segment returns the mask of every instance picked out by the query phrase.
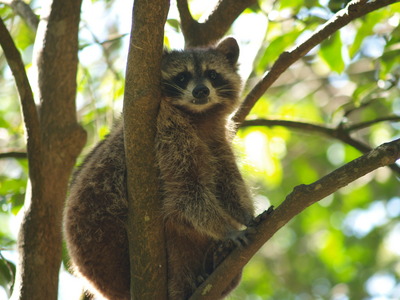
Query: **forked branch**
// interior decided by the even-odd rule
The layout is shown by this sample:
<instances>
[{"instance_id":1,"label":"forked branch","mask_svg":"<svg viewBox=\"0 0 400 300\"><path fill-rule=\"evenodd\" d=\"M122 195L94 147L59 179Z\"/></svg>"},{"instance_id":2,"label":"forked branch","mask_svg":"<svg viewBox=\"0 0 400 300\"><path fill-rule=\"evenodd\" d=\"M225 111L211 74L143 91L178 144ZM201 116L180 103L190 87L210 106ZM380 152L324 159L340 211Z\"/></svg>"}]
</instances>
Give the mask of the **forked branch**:
<instances>
[{"instance_id":1,"label":"forked branch","mask_svg":"<svg viewBox=\"0 0 400 300\"><path fill-rule=\"evenodd\" d=\"M243 10L252 5L256 4L257 0L220 0L213 12L212 12L204 23L200 23L193 19L188 6L187 0L178 0L177 3L181 20L181 27L185 40L186 48L203 46L207 46L215 43L215 42L223 37L237 17L243 12Z\"/></svg>"}]
</instances>

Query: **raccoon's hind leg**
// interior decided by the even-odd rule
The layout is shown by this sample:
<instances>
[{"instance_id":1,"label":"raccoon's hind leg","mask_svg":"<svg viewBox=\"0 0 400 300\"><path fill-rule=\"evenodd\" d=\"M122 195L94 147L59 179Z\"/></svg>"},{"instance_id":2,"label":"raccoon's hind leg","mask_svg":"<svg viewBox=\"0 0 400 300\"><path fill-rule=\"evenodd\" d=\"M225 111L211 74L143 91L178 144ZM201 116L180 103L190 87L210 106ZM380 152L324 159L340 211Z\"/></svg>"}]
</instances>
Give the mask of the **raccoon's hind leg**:
<instances>
[{"instance_id":1,"label":"raccoon's hind leg","mask_svg":"<svg viewBox=\"0 0 400 300\"><path fill-rule=\"evenodd\" d=\"M111 299L130 299L129 293L130 275L128 247L126 233L121 222L113 216L98 212L93 215L93 207L86 206L84 201L77 205L70 206L65 217L65 233L68 244L68 249L72 260L73 271L79 274L86 279L89 284L99 293Z\"/></svg>"}]
</instances>

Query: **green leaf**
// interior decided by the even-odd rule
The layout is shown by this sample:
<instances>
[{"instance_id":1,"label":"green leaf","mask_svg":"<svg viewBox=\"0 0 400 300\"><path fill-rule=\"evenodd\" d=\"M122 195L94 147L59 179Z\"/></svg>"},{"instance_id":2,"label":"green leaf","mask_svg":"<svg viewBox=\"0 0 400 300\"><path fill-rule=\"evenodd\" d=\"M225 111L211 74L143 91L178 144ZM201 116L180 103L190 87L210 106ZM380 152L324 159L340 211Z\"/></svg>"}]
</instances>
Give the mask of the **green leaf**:
<instances>
[{"instance_id":1,"label":"green leaf","mask_svg":"<svg viewBox=\"0 0 400 300\"><path fill-rule=\"evenodd\" d=\"M329 38L322 43L320 48L319 55L324 62L329 66L331 70L341 74L345 70L345 65L342 54L342 42L341 38L340 31L338 31Z\"/></svg>"},{"instance_id":2,"label":"green leaf","mask_svg":"<svg viewBox=\"0 0 400 300\"><path fill-rule=\"evenodd\" d=\"M11 262L7 260L1 255L0 256L0 286L2 286L5 290L7 292L8 296L10 296L13 282L14 280L16 268L14 264Z\"/></svg>"},{"instance_id":3,"label":"green leaf","mask_svg":"<svg viewBox=\"0 0 400 300\"><path fill-rule=\"evenodd\" d=\"M382 56L380 59L381 64L380 77L381 79L385 79L385 77L400 65L400 27L396 27L392 33L390 39L386 45Z\"/></svg>"},{"instance_id":4,"label":"green leaf","mask_svg":"<svg viewBox=\"0 0 400 300\"><path fill-rule=\"evenodd\" d=\"M279 36L273 40L271 42L266 49L266 50L260 60L259 64L259 68L265 70L268 65L276 61L281 53L286 50L292 45L293 45L299 36L303 31L303 29L295 28L294 30L285 34Z\"/></svg>"},{"instance_id":5,"label":"green leaf","mask_svg":"<svg viewBox=\"0 0 400 300\"><path fill-rule=\"evenodd\" d=\"M350 0L330 0L328 4L329 9L333 12L335 13L340 10L344 8Z\"/></svg>"},{"instance_id":6,"label":"green leaf","mask_svg":"<svg viewBox=\"0 0 400 300\"><path fill-rule=\"evenodd\" d=\"M299 9L302 5L304 1L300 0L281 0L280 2L279 0L280 9L291 8L292 8L296 11L300 10Z\"/></svg>"},{"instance_id":7,"label":"green leaf","mask_svg":"<svg viewBox=\"0 0 400 300\"><path fill-rule=\"evenodd\" d=\"M30 46L32 46L34 42L35 37L35 33L32 30L32 29L27 26L25 22L20 22L18 30L17 35L14 35L14 41L16 45L19 50L24 50Z\"/></svg>"},{"instance_id":8,"label":"green leaf","mask_svg":"<svg viewBox=\"0 0 400 300\"><path fill-rule=\"evenodd\" d=\"M373 34L373 32L375 25L381 21L385 16L384 11L378 11L367 15L364 19L365 20L359 20L361 21L361 25L357 30L357 32L354 40L349 49L349 54L351 58L355 58L354 57L358 52L365 38Z\"/></svg>"},{"instance_id":9,"label":"green leaf","mask_svg":"<svg viewBox=\"0 0 400 300\"><path fill-rule=\"evenodd\" d=\"M167 24L173 28L176 32L180 32L180 22L176 19L168 19L167 22Z\"/></svg>"}]
</instances>

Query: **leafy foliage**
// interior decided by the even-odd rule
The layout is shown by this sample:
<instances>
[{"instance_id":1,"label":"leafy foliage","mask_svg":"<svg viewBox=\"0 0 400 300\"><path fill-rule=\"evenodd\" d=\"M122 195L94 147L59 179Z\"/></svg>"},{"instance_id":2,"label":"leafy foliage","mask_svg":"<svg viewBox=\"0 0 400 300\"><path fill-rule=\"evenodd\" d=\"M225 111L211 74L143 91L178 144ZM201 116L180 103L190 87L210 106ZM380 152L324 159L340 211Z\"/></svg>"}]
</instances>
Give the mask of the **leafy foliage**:
<instances>
[{"instance_id":1,"label":"leafy foliage","mask_svg":"<svg viewBox=\"0 0 400 300\"><path fill-rule=\"evenodd\" d=\"M368 175L317 204L310 207L279 232L246 267L241 286L231 295L231 299L379 299L392 299L400 297L399 247L400 225L399 175L386 168ZM348 128L381 118L400 114L400 4L395 4L369 14L353 22L314 49L289 69L257 103L249 117L308 122L330 128ZM237 146L243 170L250 184L255 187L254 195L261 210L273 205L277 206L296 185L310 183L361 154L359 150L338 140L304 128L298 129L282 126L268 127L248 127L238 130ZM80 62L77 103L79 118L90 136L84 155L100 139L105 136L121 109L129 27L123 20L120 1L98 1L85 2L80 40ZM242 41L242 66L253 65L244 90L246 95L256 81L267 71L282 52L299 44L337 11L344 7L348 1L283 1L263 1L243 13L236 22L248 17L260 20L256 35L249 36L249 30L233 26L231 33ZM9 157L0 159L0 250L7 258L0 256L0 284L8 295L11 289L15 266L6 254L15 248L16 233L12 225L23 204L27 180L26 160ZM11 74L0 52L0 146L2 153L25 149L25 145L17 95ZM7 23L29 71L35 33L8 7L0 4L0 14ZM377 122L364 128L351 130L351 137L373 147L399 136L399 122ZM172 12L166 28L166 45L173 47L180 45L178 12ZM102 24L93 21L94 14L102 14L106 21Z\"/></svg>"}]
</instances>

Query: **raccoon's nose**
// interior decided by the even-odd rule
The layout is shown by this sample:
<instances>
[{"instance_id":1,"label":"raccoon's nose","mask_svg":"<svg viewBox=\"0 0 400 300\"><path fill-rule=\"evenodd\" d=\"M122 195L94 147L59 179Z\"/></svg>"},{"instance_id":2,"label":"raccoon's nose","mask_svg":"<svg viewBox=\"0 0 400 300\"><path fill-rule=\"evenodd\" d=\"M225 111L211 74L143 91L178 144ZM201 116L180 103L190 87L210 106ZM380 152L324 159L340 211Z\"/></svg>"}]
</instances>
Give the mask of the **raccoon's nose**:
<instances>
[{"instance_id":1,"label":"raccoon's nose","mask_svg":"<svg viewBox=\"0 0 400 300\"><path fill-rule=\"evenodd\" d=\"M209 96L210 92L209 88L203 84L199 84L193 89L192 93L193 97L200 99L200 98L204 98L208 96Z\"/></svg>"}]
</instances>

